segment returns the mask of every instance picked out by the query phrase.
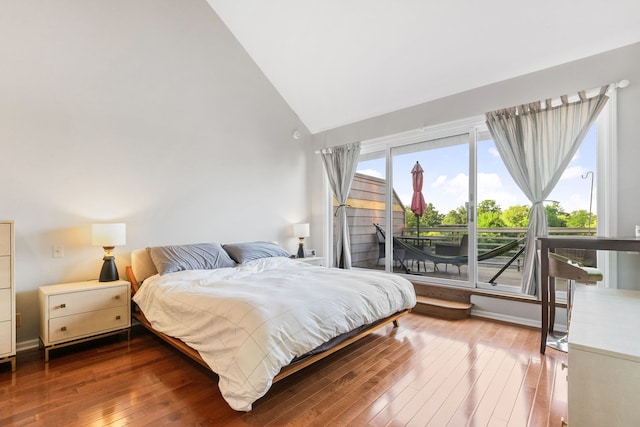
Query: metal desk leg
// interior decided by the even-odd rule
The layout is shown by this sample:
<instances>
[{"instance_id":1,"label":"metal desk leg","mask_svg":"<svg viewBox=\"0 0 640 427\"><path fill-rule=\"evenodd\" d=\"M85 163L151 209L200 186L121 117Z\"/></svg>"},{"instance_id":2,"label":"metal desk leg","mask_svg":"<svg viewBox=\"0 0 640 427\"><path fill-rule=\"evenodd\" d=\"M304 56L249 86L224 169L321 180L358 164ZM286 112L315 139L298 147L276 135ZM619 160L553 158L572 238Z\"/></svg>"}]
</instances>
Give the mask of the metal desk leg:
<instances>
[{"instance_id":1,"label":"metal desk leg","mask_svg":"<svg viewBox=\"0 0 640 427\"><path fill-rule=\"evenodd\" d=\"M541 292L542 296L541 307L541 332L540 353L544 354L546 349L546 345L549 323L549 264L548 255L549 251L548 244L543 240L541 243L541 249L540 253L541 258L540 262L541 266L540 279Z\"/></svg>"}]
</instances>

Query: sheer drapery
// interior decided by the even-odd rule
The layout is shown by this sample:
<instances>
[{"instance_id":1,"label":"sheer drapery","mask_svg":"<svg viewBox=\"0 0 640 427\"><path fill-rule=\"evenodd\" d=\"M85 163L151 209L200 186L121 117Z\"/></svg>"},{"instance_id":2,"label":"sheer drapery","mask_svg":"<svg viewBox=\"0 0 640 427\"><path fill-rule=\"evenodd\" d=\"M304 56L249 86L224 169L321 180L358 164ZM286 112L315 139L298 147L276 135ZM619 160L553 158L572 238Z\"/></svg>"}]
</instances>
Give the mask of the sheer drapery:
<instances>
[{"instance_id":1,"label":"sheer drapery","mask_svg":"<svg viewBox=\"0 0 640 427\"><path fill-rule=\"evenodd\" d=\"M539 294L536 241L537 236L547 236L547 219L543 203L548 197L576 152L589 129L608 100L606 93L608 86L603 86L597 96L588 99L584 91L578 94L580 100L570 103L566 95L561 97L561 104L553 107L551 100L518 106L486 113L487 124L501 158L514 180L532 204L529 216L522 283L522 292L528 295Z\"/></svg>"},{"instance_id":2,"label":"sheer drapery","mask_svg":"<svg viewBox=\"0 0 640 427\"><path fill-rule=\"evenodd\" d=\"M335 240L336 244L334 256L334 265L340 268L351 269L351 255L349 231L346 212L346 203L359 160L360 148L360 142L350 144L324 149L320 152L331 187L338 204L335 214L338 220Z\"/></svg>"}]
</instances>

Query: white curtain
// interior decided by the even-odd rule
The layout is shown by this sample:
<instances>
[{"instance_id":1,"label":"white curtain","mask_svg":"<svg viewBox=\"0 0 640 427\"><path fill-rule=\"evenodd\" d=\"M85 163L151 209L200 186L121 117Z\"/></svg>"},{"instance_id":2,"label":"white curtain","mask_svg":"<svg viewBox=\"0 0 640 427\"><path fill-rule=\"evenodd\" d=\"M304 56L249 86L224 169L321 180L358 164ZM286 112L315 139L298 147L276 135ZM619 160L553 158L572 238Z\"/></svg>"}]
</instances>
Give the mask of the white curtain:
<instances>
[{"instance_id":1,"label":"white curtain","mask_svg":"<svg viewBox=\"0 0 640 427\"><path fill-rule=\"evenodd\" d=\"M547 219L543 203L550 194L578 149L584 137L607 101L606 93L608 86L603 86L597 96L588 99L584 91L578 94L579 100L570 103L566 95L561 97L561 105L553 106L551 100L518 106L486 113L487 124L504 164L519 187L532 203L529 217L522 282L522 292L528 295L540 294L538 283L538 257L536 247L536 237L547 236Z\"/></svg>"},{"instance_id":2,"label":"white curtain","mask_svg":"<svg viewBox=\"0 0 640 427\"><path fill-rule=\"evenodd\" d=\"M335 240L336 244L334 261L333 265L345 269L351 269L351 256L349 230L347 220L346 207L346 203L355 173L356 173L360 151L360 142L329 148L321 150L321 154L330 184L338 204L335 214L338 220Z\"/></svg>"}]
</instances>

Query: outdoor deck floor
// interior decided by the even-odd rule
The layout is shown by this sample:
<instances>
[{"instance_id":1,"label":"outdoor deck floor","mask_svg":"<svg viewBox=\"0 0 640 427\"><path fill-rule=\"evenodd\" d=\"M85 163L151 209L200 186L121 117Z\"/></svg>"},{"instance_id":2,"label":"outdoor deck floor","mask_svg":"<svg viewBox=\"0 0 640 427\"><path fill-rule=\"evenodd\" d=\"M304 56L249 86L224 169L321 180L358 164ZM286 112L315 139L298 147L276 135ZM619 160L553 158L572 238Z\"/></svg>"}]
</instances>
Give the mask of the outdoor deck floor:
<instances>
[{"instance_id":1,"label":"outdoor deck floor","mask_svg":"<svg viewBox=\"0 0 640 427\"><path fill-rule=\"evenodd\" d=\"M427 265L426 273L421 263L420 271L417 270L417 265L408 264L411 271L411 275L426 277L442 278L456 280L468 281L468 271L466 266L462 266L459 274L456 266L450 266L445 270L444 266L440 266L438 271L433 272L433 265ZM496 281L496 284L500 285L513 287L516 292L520 289L522 277L522 269L518 270L515 268L507 268L499 277ZM488 283L491 278L499 271L499 268L480 265L478 268L478 279L479 283ZM563 279L556 279L556 288L560 291L566 290L566 281ZM394 272L400 274L405 274L404 270L396 266ZM382 270L385 268L381 265L378 269Z\"/></svg>"}]
</instances>

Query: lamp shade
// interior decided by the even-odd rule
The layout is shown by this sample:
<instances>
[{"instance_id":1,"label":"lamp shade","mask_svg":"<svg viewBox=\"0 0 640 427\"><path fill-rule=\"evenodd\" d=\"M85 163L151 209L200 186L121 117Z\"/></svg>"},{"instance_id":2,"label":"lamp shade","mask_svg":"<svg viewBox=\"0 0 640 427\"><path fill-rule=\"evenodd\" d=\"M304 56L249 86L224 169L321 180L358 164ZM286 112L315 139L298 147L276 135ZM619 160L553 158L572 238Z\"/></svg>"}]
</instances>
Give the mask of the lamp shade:
<instances>
[{"instance_id":1,"label":"lamp shade","mask_svg":"<svg viewBox=\"0 0 640 427\"><path fill-rule=\"evenodd\" d=\"M126 223L113 223L109 224L92 224L92 245L94 246L111 247L126 245Z\"/></svg>"},{"instance_id":2,"label":"lamp shade","mask_svg":"<svg viewBox=\"0 0 640 427\"><path fill-rule=\"evenodd\" d=\"M308 223L301 223L299 224L294 224L293 227L293 235L297 237L308 237L310 233L310 228Z\"/></svg>"}]
</instances>

